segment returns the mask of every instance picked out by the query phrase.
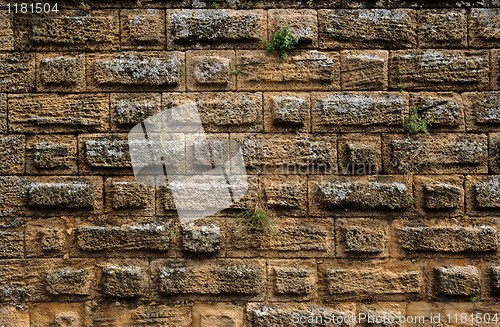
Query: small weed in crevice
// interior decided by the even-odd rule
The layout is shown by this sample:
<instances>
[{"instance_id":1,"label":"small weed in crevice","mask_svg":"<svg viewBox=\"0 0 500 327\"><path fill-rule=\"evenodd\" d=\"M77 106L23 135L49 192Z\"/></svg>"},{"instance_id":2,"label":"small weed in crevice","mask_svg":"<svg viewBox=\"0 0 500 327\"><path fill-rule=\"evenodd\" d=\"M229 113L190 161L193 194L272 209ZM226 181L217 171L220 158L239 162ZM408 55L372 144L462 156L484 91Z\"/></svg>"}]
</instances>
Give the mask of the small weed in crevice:
<instances>
[{"instance_id":1,"label":"small weed in crevice","mask_svg":"<svg viewBox=\"0 0 500 327\"><path fill-rule=\"evenodd\" d=\"M273 215L261 200L257 198L254 208L248 210L242 213L242 218L240 231L250 233L260 232L266 234L271 234L273 229Z\"/></svg>"},{"instance_id":2,"label":"small weed in crevice","mask_svg":"<svg viewBox=\"0 0 500 327\"><path fill-rule=\"evenodd\" d=\"M409 134L424 133L428 133L428 128L430 125L430 123L427 118L423 116L419 113L417 108L414 108L411 112L409 117L406 123L406 129Z\"/></svg>"},{"instance_id":3,"label":"small weed in crevice","mask_svg":"<svg viewBox=\"0 0 500 327\"><path fill-rule=\"evenodd\" d=\"M289 53L296 49L298 45L299 39L288 26L286 26L281 28L272 34L269 40L263 39L262 37L260 41L266 50L266 54L270 55L273 53L277 53L279 58L282 60L286 59L288 57Z\"/></svg>"}]
</instances>

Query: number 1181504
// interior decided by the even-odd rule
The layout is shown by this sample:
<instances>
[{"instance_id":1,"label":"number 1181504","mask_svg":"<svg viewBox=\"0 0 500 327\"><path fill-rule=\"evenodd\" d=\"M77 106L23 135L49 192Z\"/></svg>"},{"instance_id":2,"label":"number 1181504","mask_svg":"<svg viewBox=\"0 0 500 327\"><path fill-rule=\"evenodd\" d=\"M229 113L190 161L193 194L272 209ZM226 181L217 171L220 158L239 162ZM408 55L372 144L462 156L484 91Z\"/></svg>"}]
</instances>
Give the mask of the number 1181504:
<instances>
[{"instance_id":1,"label":"number 1181504","mask_svg":"<svg viewBox=\"0 0 500 327\"><path fill-rule=\"evenodd\" d=\"M8 13L34 14L51 13L58 13L58 4L56 3L52 4L48 3L7 3Z\"/></svg>"}]
</instances>

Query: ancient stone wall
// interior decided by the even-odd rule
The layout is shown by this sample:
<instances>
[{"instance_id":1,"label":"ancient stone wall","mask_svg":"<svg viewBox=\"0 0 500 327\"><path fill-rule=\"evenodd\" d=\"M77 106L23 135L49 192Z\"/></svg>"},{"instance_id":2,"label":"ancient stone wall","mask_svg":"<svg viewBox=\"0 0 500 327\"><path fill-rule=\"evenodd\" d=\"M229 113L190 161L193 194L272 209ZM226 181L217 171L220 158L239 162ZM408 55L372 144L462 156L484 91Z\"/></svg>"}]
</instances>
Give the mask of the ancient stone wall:
<instances>
[{"instance_id":1,"label":"ancient stone wall","mask_svg":"<svg viewBox=\"0 0 500 327\"><path fill-rule=\"evenodd\" d=\"M116 326L235 327L356 326L353 317L387 318L386 322L361 320L358 326L478 326L478 320L490 318L488 326L500 326L500 265L498 237L500 226L500 4L498 0L452 1L418 0L293 0L163 1L159 0L59 1L57 14L12 13L14 2L0 1L0 326ZM190 225L179 225L169 188L143 185L135 182L126 134L136 124L170 106L190 102L197 103L206 132L219 139L240 142L245 157L250 188L244 199L225 211ZM300 37L299 47L284 60L266 54L259 41L286 25ZM271 231L241 229L243 213L262 201L272 225ZM418 322L405 325L397 316Z\"/></svg>"}]
</instances>

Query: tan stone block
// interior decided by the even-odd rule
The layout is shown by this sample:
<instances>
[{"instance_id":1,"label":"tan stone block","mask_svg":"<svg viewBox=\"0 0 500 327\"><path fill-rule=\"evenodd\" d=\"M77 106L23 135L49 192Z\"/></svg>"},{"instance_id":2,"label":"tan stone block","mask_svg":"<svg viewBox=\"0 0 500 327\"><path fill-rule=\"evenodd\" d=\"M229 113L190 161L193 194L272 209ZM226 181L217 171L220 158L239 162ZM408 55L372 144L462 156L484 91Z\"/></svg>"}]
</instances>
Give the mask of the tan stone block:
<instances>
[{"instance_id":1,"label":"tan stone block","mask_svg":"<svg viewBox=\"0 0 500 327\"><path fill-rule=\"evenodd\" d=\"M7 94L1 93L0 94L0 133L6 133L7 131L8 109L7 100Z\"/></svg>"},{"instance_id":2,"label":"tan stone block","mask_svg":"<svg viewBox=\"0 0 500 327\"><path fill-rule=\"evenodd\" d=\"M436 10L421 10L417 12L419 25L418 32L419 46L423 48L444 48L448 49L457 48L467 48L467 14L466 10L434 9Z\"/></svg>"},{"instance_id":3,"label":"tan stone block","mask_svg":"<svg viewBox=\"0 0 500 327\"><path fill-rule=\"evenodd\" d=\"M496 175L489 175L485 176L466 176L465 191L466 196L465 200L466 206L466 213L476 216L483 216L496 215L500 208L500 203L499 199L500 195L500 176Z\"/></svg>"},{"instance_id":4,"label":"tan stone block","mask_svg":"<svg viewBox=\"0 0 500 327\"><path fill-rule=\"evenodd\" d=\"M101 94L80 94L72 95L42 94L24 94L20 95L8 95L9 113L9 130L16 132L41 133L76 132L104 131L109 128L109 100L107 95Z\"/></svg>"},{"instance_id":5,"label":"tan stone block","mask_svg":"<svg viewBox=\"0 0 500 327\"><path fill-rule=\"evenodd\" d=\"M5 326L14 327L25 327L30 326L30 316L29 311L16 308L16 306L12 305L8 305L0 308L0 324Z\"/></svg>"},{"instance_id":6,"label":"tan stone block","mask_svg":"<svg viewBox=\"0 0 500 327\"><path fill-rule=\"evenodd\" d=\"M307 259L303 260L269 260L267 269L270 282L268 293L271 301L298 301L309 300L316 297L316 287L317 283L316 278L316 262L312 259Z\"/></svg>"},{"instance_id":7,"label":"tan stone block","mask_svg":"<svg viewBox=\"0 0 500 327\"><path fill-rule=\"evenodd\" d=\"M43 303L33 304L31 307L31 315L30 317L31 325L43 327L54 326L80 326L85 322L84 311L84 307L83 303L59 303L53 302L51 303Z\"/></svg>"},{"instance_id":8,"label":"tan stone block","mask_svg":"<svg viewBox=\"0 0 500 327\"><path fill-rule=\"evenodd\" d=\"M306 176L268 175L263 177L262 182L262 187L264 191L267 207L279 216L303 217L307 216L307 180Z\"/></svg>"},{"instance_id":9,"label":"tan stone block","mask_svg":"<svg viewBox=\"0 0 500 327\"><path fill-rule=\"evenodd\" d=\"M491 85L493 90L500 90L500 50L492 50L490 51L491 61L490 65L491 73Z\"/></svg>"},{"instance_id":10,"label":"tan stone block","mask_svg":"<svg viewBox=\"0 0 500 327\"><path fill-rule=\"evenodd\" d=\"M281 93L264 93L264 122L265 130L269 132L306 132L310 131L310 97L308 93L279 92Z\"/></svg>"},{"instance_id":11,"label":"tan stone block","mask_svg":"<svg viewBox=\"0 0 500 327\"><path fill-rule=\"evenodd\" d=\"M483 48L498 47L500 40L500 8L493 9L471 9L469 16L469 46L473 48Z\"/></svg>"},{"instance_id":12,"label":"tan stone block","mask_svg":"<svg viewBox=\"0 0 500 327\"><path fill-rule=\"evenodd\" d=\"M195 91L227 91L236 89L236 77L239 73L238 67L235 63L235 52L231 50L207 50L203 51L187 51L186 57L187 67L187 89Z\"/></svg>"},{"instance_id":13,"label":"tan stone block","mask_svg":"<svg viewBox=\"0 0 500 327\"><path fill-rule=\"evenodd\" d=\"M460 176L440 175L442 176L414 176L414 184L415 204L421 216L431 216L438 217L463 215L464 211L464 191L463 187L464 179Z\"/></svg>"},{"instance_id":14,"label":"tan stone block","mask_svg":"<svg viewBox=\"0 0 500 327\"><path fill-rule=\"evenodd\" d=\"M496 91L492 92L477 92L471 93L467 92L462 94L462 97L464 105L466 121L466 127L467 131L485 132L488 131L500 131L500 92Z\"/></svg>"},{"instance_id":15,"label":"tan stone block","mask_svg":"<svg viewBox=\"0 0 500 327\"><path fill-rule=\"evenodd\" d=\"M341 84L343 90L383 90L387 89L388 83L388 52L381 50L365 50L361 51L357 50L346 50L341 52Z\"/></svg>"},{"instance_id":16,"label":"tan stone block","mask_svg":"<svg viewBox=\"0 0 500 327\"><path fill-rule=\"evenodd\" d=\"M489 136L489 172L495 174L500 174L500 133L490 133Z\"/></svg>"},{"instance_id":17,"label":"tan stone block","mask_svg":"<svg viewBox=\"0 0 500 327\"><path fill-rule=\"evenodd\" d=\"M115 177L107 178L105 182L105 205L106 211L109 215L130 216L128 215L147 216L153 216L155 213L155 188L152 186L147 186L136 182L134 177Z\"/></svg>"},{"instance_id":18,"label":"tan stone block","mask_svg":"<svg viewBox=\"0 0 500 327\"><path fill-rule=\"evenodd\" d=\"M0 158L2 158L3 163L0 167L0 174L23 174L25 169L25 136L21 134L12 134L10 135L0 135Z\"/></svg>"},{"instance_id":19,"label":"tan stone block","mask_svg":"<svg viewBox=\"0 0 500 327\"><path fill-rule=\"evenodd\" d=\"M166 47L165 24L165 11L157 9L125 9L120 11L121 33L121 48L128 50L136 49L145 50L161 50Z\"/></svg>"},{"instance_id":20,"label":"tan stone block","mask_svg":"<svg viewBox=\"0 0 500 327\"><path fill-rule=\"evenodd\" d=\"M354 175L371 175L381 171L382 166L381 157L381 140L379 136L352 134L342 134L338 139L339 174Z\"/></svg>"},{"instance_id":21,"label":"tan stone block","mask_svg":"<svg viewBox=\"0 0 500 327\"><path fill-rule=\"evenodd\" d=\"M441 132L450 131L456 132L465 130L464 108L461 96L459 94L452 92L420 92L416 93L410 93L410 114L412 114L415 109L420 117L424 117L428 123L428 129L433 132L437 131Z\"/></svg>"},{"instance_id":22,"label":"tan stone block","mask_svg":"<svg viewBox=\"0 0 500 327\"><path fill-rule=\"evenodd\" d=\"M124 322L134 325L147 323L163 326L191 327L191 306L150 304L136 306L116 301L110 303L102 304L95 306L90 314L90 319L95 326L118 326Z\"/></svg>"},{"instance_id":23,"label":"tan stone block","mask_svg":"<svg viewBox=\"0 0 500 327\"><path fill-rule=\"evenodd\" d=\"M335 221L336 241L336 257L343 258L360 259L364 258L389 257L389 242L390 238L389 225L386 221L378 219L349 218L347 219L338 219Z\"/></svg>"},{"instance_id":24,"label":"tan stone block","mask_svg":"<svg viewBox=\"0 0 500 327\"><path fill-rule=\"evenodd\" d=\"M113 131L128 132L133 126L142 122L149 117L159 113L161 109L161 93L112 93L110 96L111 124Z\"/></svg>"},{"instance_id":25,"label":"tan stone block","mask_svg":"<svg viewBox=\"0 0 500 327\"><path fill-rule=\"evenodd\" d=\"M340 55L336 52L298 51L292 52L286 60L280 60L278 57L266 55L264 51L260 52L242 50L237 52L237 64L240 71L237 77L238 90L249 91L297 91L320 90L336 90L340 89Z\"/></svg>"},{"instance_id":26,"label":"tan stone block","mask_svg":"<svg viewBox=\"0 0 500 327\"><path fill-rule=\"evenodd\" d=\"M61 257L67 252L68 248L67 240L68 230L61 219L44 219L43 222L35 221L29 222L26 227L26 257Z\"/></svg>"},{"instance_id":27,"label":"tan stone block","mask_svg":"<svg viewBox=\"0 0 500 327\"><path fill-rule=\"evenodd\" d=\"M0 92L30 92L34 90L35 86L35 57L33 54L25 53L0 53Z\"/></svg>"},{"instance_id":28,"label":"tan stone block","mask_svg":"<svg viewBox=\"0 0 500 327\"><path fill-rule=\"evenodd\" d=\"M299 48L317 48L318 44L318 24L316 11L311 9L301 9L297 10L291 9L272 9L268 11L268 29L270 35L276 31L283 27L288 26L297 37L299 37Z\"/></svg>"},{"instance_id":29,"label":"tan stone block","mask_svg":"<svg viewBox=\"0 0 500 327\"><path fill-rule=\"evenodd\" d=\"M37 90L44 92L48 91L69 92L81 91L85 90L85 57L83 54L77 55L44 54L42 55L37 55L36 67L37 69Z\"/></svg>"},{"instance_id":30,"label":"tan stone block","mask_svg":"<svg viewBox=\"0 0 500 327\"><path fill-rule=\"evenodd\" d=\"M0 26L2 26L2 30L0 32L0 51L10 51L14 49L14 43L13 20L13 15L6 11L1 9L0 14Z\"/></svg>"},{"instance_id":31,"label":"tan stone block","mask_svg":"<svg viewBox=\"0 0 500 327\"><path fill-rule=\"evenodd\" d=\"M26 170L29 175L75 175L78 173L77 158L77 140L76 136L70 135L34 135L28 137L26 143Z\"/></svg>"},{"instance_id":32,"label":"tan stone block","mask_svg":"<svg viewBox=\"0 0 500 327\"><path fill-rule=\"evenodd\" d=\"M244 318L243 307L238 306L231 304L217 303L215 304L194 304L192 314L193 322L193 327L210 327L214 326L235 327L244 327Z\"/></svg>"},{"instance_id":33,"label":"tan stone block","mask_svg":"<svg viewBox=\"0 0 500 327\"><path fill-rule=\"evenodd\" d=\"M132 164L130 157L128 140L126 134L80 134L78 139L79 171L89 175L116 174L129 175L133 175Z\"/></svg>"}]
</instances>

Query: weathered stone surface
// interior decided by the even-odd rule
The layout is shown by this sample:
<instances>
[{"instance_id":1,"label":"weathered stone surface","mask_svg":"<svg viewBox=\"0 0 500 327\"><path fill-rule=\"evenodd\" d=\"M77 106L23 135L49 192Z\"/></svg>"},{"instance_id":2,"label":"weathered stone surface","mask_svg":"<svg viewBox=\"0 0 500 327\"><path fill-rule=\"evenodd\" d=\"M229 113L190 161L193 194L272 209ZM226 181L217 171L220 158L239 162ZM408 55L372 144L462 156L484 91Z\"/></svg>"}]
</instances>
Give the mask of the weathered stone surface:
<instances>
[{"instance_id":1,"label":"weathered stone surface","mask_svg":"<svg viewBox=\"0 0 500 327\"><path fill-rule=\"evenodd\" d=\"M416 227L406 226L398 229L398 241L402 248L409 251L418 251L441 252L456 253L472 251L473 252L487 252L496 250L498 247L498 242L497 229L492 226L469 227L455 226L424 226Z\"/></svg>"},{"instance_id":2,"label":"weathered stone surface","mask_svg":"<svg viewBox=\"0 0 500 327\"><path fill-rule=\"evenodd\" d=\"M369 175L377 173L381 170L381 141L379 136L361 136L358 134L344 134L338 139L339 159L339 170L340 174L355 175Z\"/></svg>"},{"instance_id":3,"label":"weathered stone surface","mask_svg":"<svg viewBox=\"0 0 500 327\"><path fill-rule=\"evenodd\" d=\"M166 41L165 32L165 13L163 10L151 9L128 9L120 11L121 43L121 48L129 50L134 49L161 50L165 48Z\"/></svg>"},{"instance_id":4,"label":"weathered stone surface","mask_svg":"<svg viewBox=\"0 0 500 327\"><path fill-rule=\"evenodd\" d=\"M460 188L453 185L445 184L428 184L424 186L425 208L430 209L455 209L460 207L461 203L461 199L463 196L463 190Z\"/></svg>"},{"instance_id":5,"label":"weathered stone surface","mask_svg":"<svg viewBox=\"0 0 500 327\"><path fill-rule=\"evenodd\" d=\"M340 306L336 307L322 306L316 304L308 303L301 304L295 303L275 303L271 304L251 303L247 307L247 316L252 327L291 327L299 325L314 327L318 327L330 325L332 326L353 327L356 325L353 318L356 314L356 310L354 306ZM338 318L339 324L335 323Z\"/></svg>"},{"instance_id":6,"label":"weathered stone surface","mask_svg":"<svg viewBox=\"0 0 500 327\"><path fill-rule=\"evenodd\" d=\"M285 132L310 131L310 99L309 94L305 93L264 93L264 125L266 131L277 132Z\"/></svg>"},{"instance_id":7,"label":"weathered stone surface","mask_svg":"<svg viewBox=\"0 0 500 327\"><path fill-rule=\"evenodd\" d=\"M9 325L17 327L26 326L30 326L30 314L28 310L23 310L18 308L14 305L7 305L0 308L0 324L5 326L9 326Z\"/></svg>"},{"instance_id":8,"label":"weathered stone surface","mask_svg":"<svg viewBox=\"0 0 500 327\"><path fill-rule=\"evenodd\" d=\"M476 90L480 90L488 87L489 82L488 55L486 51L437 50L436 50L410 50L406 51L396 51L391 54L389 61L389 87L393 89L410 90L427 90L431 91L444 90L463 91Z\"/></svg>"},{"instance_id":9,"label":"weathered stone surface","mask_svg":"<svg viewBox=\"0 0 500 327\"><path fill-rule=\"evenodd\" d=\"M182 239L182 249L187 252L211 254L217 253L221 249L222 237L220 226L216 224L210 223L196 224L198 223L189 223L181 227Z\"/></svg>"},{"instance_id":10,"label":"weathered stone surface","mask_svg":"<svg viewBox=\"0 0 500 327\"><path fill-rule=\"evenodd\" d=\"M358 267L352 268L330 267L324 267L324 280L326 283L326 294L333 297L346 296L350 299L354 297L359 298L368 298L372 296L392 296L401 295L405 296L418 295L421 291L423 284L423 277L419 269L415 266L408 263L400 262L397 267L389 268L384 267L370 268Z\"/></svg>"},{"instance_id":11,"label":"weathered stone surface","mask_svg":"<svg viewBox=\"0 0 500 327\"><path fill-rule=\"evenodd\" d=\"M341 52L341 82L342 90L383 90L387 89L388 83L387 77L388 75L388 52L381 50L345 50Z\"/></svg>"},{"instance_id":12,"label":"weathered stone surface","mask_svg":"<svg viewBox=\"0 0 500 327\"><path fill-rule=\"evenodd\" d=\"M10 51L14 49L14 36L12 19L12 15L7 11L2 10L0 13L0 26L2 26L2 30L0 32L0 51Z\"/></svg>"},{"instance_id":13,"label":"weathered stone surface","mask_svg":"<svg viewBox=\"0 0 500 327\"><path fill-rule=\"evenodd\" d=\"M499 294L500 292L500 266L494 266L492 267L491 267L492 289L495 294Z\"/></svg>"},{"instance_id":14,"label":"weathered stone surface","mask_svg":"<svg viewBox=\"0 0 500 327\"><path fill-rule=\"evenodd\" d=\"M271 295L274 299L288 299L292 298L297 299L305 299L309 298L315 294L316 282L316 269L315 262L311 260L301 260L300 262L288 260L275 260L268 263L268 275L270 276L272 284Z\"/></svg>"},{"instance_id":15,"label":"weathered stone surface","mask_svg":"<svg viewBox=\"0 0 500 327\"><path fill-rule=\"evenodd\" d=\"M405 9L389 10L385 9L361 9L359 10L318 10L319 32L319 47L323 49L384 48L394 48L398 49L415 47L417 45L416 24L417 26L416 14L414 11Z\"/></svg>"},{"instance_id":16,"label":"weathered stone surface","mask_svg":"<svg viewBox=\"0 0 500 327\"><path fill-rule=\"evenodd\" d=\"M165 251L169 249L171 245L171 235L169 235L169 225L159 224L145 224L143 225L137 225L121 227L107 226L82 226L77 228L76 233L76 243L81 250L90 252L99 251L111 251L115 250L119 252L125 251L136 250Z\"/></svg>"},{"instance_id":17,"label":"weathered stone surface","mask_svg":"<svg viewBox=\"0 0 500 327\"><path fill-rule=\"evenodd\" d=\"M202 263L198 262L174 261L152 261L153 276L157 276L158 290L163 295L181 294L200 295L231 295L256 297L260 299L265 289L266 281L265 260L210 260Z\"/></svg>"},{"instance_id":18,"label":"weathered stone surface","mask_svg":"<svg viewBox=\"0 0 500 327\"><path fill-rule=\"evenodd\" d=\"M103 94L60 95L52 94L24 94L22 95L9 95L8 99L9 109L9 127L11 131L17 132L40 133L80 132L101 131L109 129L109 105L108 96Z\"/></svg>"},{"instance_id":19,"label":"weathered stone surface","mask_svg":"<svg viewBox=\"0 0 500 327\"><path fill-rule=\"evenodd\" d=\"M34 55L26 53L0 53L0 92L29 92L34 90L35 86L35 59Z\"/></svg>"},{"instance_id":20,"label":"weathered stone surface","mask_svg":"<svg viewBox=\"0 0 500 327\"><path fill-rule=\"evenodd\" d=\"M349 210L354 207L357 210L366 210L370 211L377 210L405 210L409 205L409 192L406 184L395 180L391 182L374 179L358 180L350 180L343 178L330 178L321 180L316 184L312 183L313 189L310 188L311 201L314 201L315 206L323 210Z\"/></svg>"},{"instance_id":21,"label":"weathered stone surface","mask_svg":"<svg viewBox=\"0 0 500 327\"><path fill-rule=\"evenodd\" d=\"M205 131L208 132L256 132L262 130L262 93L233 92L213 93L203 93L188 93L182 94L168 93L164 93L162 99L162 105L164 109L169 109L177 106L195 104ZM183 117L178 117L179 121L182 121Z\"/></svg>"},{"instance_id":22,"label":"weathered stone surface","mask_svg":"<svg viewBox=\"0 0 500 327\"><path fill-rule=\"evenodd\" d=\"M462 96L465 109L467 130L480 132L491 131L500 131L500 92L479 92L477 93L464 93Z\"/></svg>"},{"instance_id":23,"label":"weathered stone surface","mask_svg":"<svg viewBox=\"0 0 500 327\"><path fill-rule=\"evenodd\" d=\"M311 174L323 174L327 172L336 172L337 166L336 148L331 145L336 143L336 138L334 135L322 136L318 136L310 134L283 135L277 134L273 135L251 134L233 134L231 139L241 144L241 150L247 166L247 172L252 173L262 172L267 173L290 174L304 173Z\"/></svg>"},{"instance_id":24,"label":"weathered stone surface","mask_svg":"<svg viewBox=\"0 0 500 327\"><path fill-rule=\"evenodd\" d=\"M87 55L87 76L88 88L92 90L115 90L117 89L135 91L145 89L175 90L179 91L184 88L184 54L180 52L124 52L116 54L97 54Z\"/></svg>"},{"instance_id":25,"label":"weathered stone surface","mask_svg":"<svg viewBox=\"0 0 500 327\"><path fill-rule=\"evenodd\" d=\"M391 173L429 173L433 174L454 173L487 173L487 137L483 134L430 134L428 135L420 135L411 137L391 135L385 138L383 143L384 163L384 171Z\"/></svg>"},{"instance_id":26,"label":"weathered stone surface","mask_svg":"<svg viewBox=\"0 0 500 327\"><path fill-rule=\"evenodd\" d=\"M168 14L167 36L170 48L178 49L191 48L231 48L236 47L251 48L255 48L259 47L259 38L266 34L266 12L262 10L246 11L224 10L172 10Z\"/></svg>"},{"instance_id":27,"label":"weathered stone surface","mask_svg":"<svg viewBox=\"0 0 500 327\"><path fill-rule=\"evenodd\" d=\"M459 130L463 131L465 127L464 120L464 113L462 99L457 93L447 92L419 92L419 93L410 93L410 108L416 109L417 113L428 121L429 125L429 130L434 131L455 131Z\"/></svg>"},{"instance_id":28,"label":"weathered stone surface","mask_svg":"<svg viewBox=\"0 0 500 327\"><path fill-rule=\"evenodd\" d=\"M47 55L39 55L37 58L37 91L51 91L66 92L83 91L85 88L85 59L84 55L74 55L74 56L55 54L51 54Z\"/></svg>"},{"instance_id":29,"label":"weathered stone surface","mask_svg":"<svg viewBox=\"0 0 500 327\"><path fill-rule=\"evenodd\" d=\"M272 9L268 11L268 25L269 33L273 33L283 27L288 26L291 30L299 39L299 43L298 47L316 48L318 44L318 24L316 10L306 9L297 10L289 9Z\"/></svg>"},{"instance_id":30,"label":"weathered stone surface","mask_svg":"<svg viewBox=\"0 0 500 327\"><path fill-rule=\"evenodd\" d=\"M194 304L192 313L193 323L192 327L224 326L231 327L242 327L244 324L244 315L242 307L230 304L220 303L214 304Z\"/></svg>"},{"instance_id":31,"label":"weathered stone surface","mask_svg":"<svg viewBox=\"0 0 500 327\"><path fill-rule=\"evenodd\" d=\"M2 165L0 165L0 174L21 174L24 172L25 158L25 135L0 135L0 158L2 158Z\"/></svg>"},{"instance_id":32,"label":"weathered stone surface","mask_svg":"<svg viewBox=\"0 0 500 327\"><path fill-rule=\"evenodd\" d=\"M344 92L340 93L312 93L312 128L314 132L375 132L392 130L393 131L403 130L405 116L408 110L408 99L407 95L401 93L383 92L361 92L351 93Z\"/></svg>"},{"instance_id":33,"label":"weathered stone surface","mask_svg":"<svg viewBox=\"0 0 500 327\"><path fill-rule=\"evenodd\" d=\"M84 160L83 164L91 168L111 169L115 168L127 168L131 167L128 141L122 135L86 135L81 137L80 141L82 145L81 148L84 152L81 156Z\"/></svg>"},{"instance_id":34,"label":"weathered stone surface","mask_svg":"<svg viewBox=\"0 0 500 327\"><path fill-rule=\"evenodd\" d=\"M348 226L344 228L343 234L345 243L345 252L362 253L379 253L383 251L385 247L385 243L387 240L387 235L383 231L377 230L373 230L372 228L356 226Z\"/></svg>"},{"instance_id":35,"label":"weathered stone surface","mask_svg":"<svg viewBox=\"0 0 500 327\"><path fill-rule=\"evenodd\" d=\"M52 50L77 51L93 51L114 50L118 49L119 43L119 16L117 10L98 10L90 12L67 10L63 14L53 15L21 15L16 18L17 27L15 31L16 35L16 48L24 50L39 50L43 51Z\"/></svg>"},{"instance_id":36,"label":"weathered stone surface","mask_svg":"<svg viewBox=\"0 0 500 327\"><path fill-rule=\"evenodd\" d=\"M187 51L186 57L187 67L187 88L190 90L199 91L236 90L236 77L239 73L239 69L235 64L235 52L232 50L205 50L203 51Z\"/></svg>"},{"instance_id":37,"label":"weathered stone surface","mask_svg":"<svg viewBox=\"0 0 500 327\"><path fill-rule=\"evenodd\" d=\"M500 172L500 133L490 133L489 136L489 172L495 174L499 174Z\"/></svg>"},{"instance_id":38,"label":"weathered stone surface","mask_svg":"<svg viewBox=\"0 0 500 327\"><path fill-rule=\"evenodd\" d=\"M491 85L493 90L500 90L500 50L492 50L490 51L491 55L491 61L490 65L491 77Z\"/></svg>"},{"instance_id":39,"label":"weathered stone surface","mask_svg":"<svg viewBox=\"0 0 500 327\"><path fill-rule=\"evenodd\" d=\"M75 181L59 182L33 182L27 189L27 197L26 202L28 206L40 208L69 209L72 210L84 210L93 209L98 196L96 186L84 180L73 180Z\"/></svg>"},{"instance_id":40,"label":"weathered stone surface","mask_svg":"<svg viewBox=\"0 0 500 327\"><path fill-rule=\"evenodd\" d=\"M111 121L112 130L128 132L132 126L142 122L147 118L156 114L161 110L161 94L157 93L114 93L110 95Z\"/></svg>"},{"instance_id":41,"label":"weathered stone surface","mask_svg":"<svg viewBox=\"0 0 500 327\"><path fill-rule=\"evenodd\" d=\"M126 215L135 214L143 216L150 216L154 215L154 187L145 185L138 183L132 178L125 177L119 178L114 177L106 180L105 186L106 202L106 208L109 213L120 215Z\"/></svg>"},{"instance_id":42,"label":"weathered stone surface","mask_svg":"<svg viewBox=\"0 0 500 327\"><path fill-rule=\"evenodd\" d=\"M459 216L463 215L465 202L464 197L465 193L464 188L464 177L453 175L439 175L437 176L414 176L413 181L414 204L420 215L433 216L437 218L441 218L444 216Z\"/></svg>"},{"instance_id":43,"label":"weathered stone surface","mask_svg":"<svg viewBox=\"0 0 500 327\"><path fill-rule=\"evenodd\" d=\"M66 228L62 226L60 220L43 219L42 222L36 221L29 222L26 227L25 237L26 257L61 257L66 253L68 248L67 243L67 236L68 234Z\"/></svg>"},{"instance_id":44,"label":"weathered stone surface","mask_svg":"<svg viewBox=\"0 0 500 327\"><path fill-rule=\"evenodd\" d=\"M419 46L423 48L445 48L449 49L456 48L463 48L467 47L467 12L464 10L455 10L437 9L435 10L424 10L418 11L418 19L419 23L418 28L418 32Z\"/></svg>"},{"instance_id":45,"label":"weathered stone surface","mask_svg":"<svg viewBox=\"0 0 500 327\"><path fill-rule=\"evenodd\" d=\"M475 48L480 48L497 47L500 41L500 8L498 9L471 9L469 17L469 46Z\"/></svg>"},{"instance_id":46,"label":"weathered stone surface","mask_svg":"<svg viewBox=\"0 0 500 327\"><path fill-rule=\"evenodd\" d=\"M267 206L272 210L282 215L300 217L307 216L307 184L305 176L285 176L273 175L271 176L265 176L262 182Z\"/></svg>"},{"instance_id":47,"label":"weathered stone surface","mask_svg":"<svg viewBox=\"0 0 500 327\"><path fill-rule=\"evenodd\" d=\"M237 51L237 64L240 71L237 77L237 82L238 90L249 91L258 91L327 90L340 90L340 55L336 53L319 52L315 51L293 51L285 61L281 60L275 56L268 56L264 52L260 53L253 51L243 51Z\"/></svg>"},{"instance_id":48,"label":"weathered stone surface","mask_svg":"<svg viewBox=\"0 0 500 327\"><path fill-rule=\"evenodd\" d=\"M77 163L77 141L76 137L69 135L36 135L27 138L26 143L26 149L27 153L26 160L26 169L28 174L53 175L71 175L76 174L78 170Z\"/></svg>"},{"instance_id":49,"label":"weathered stone surface","mask_svg":"<svg viewBox=\"0 0 500 327\"><path fill-rule=\"evenodd\" d=\"M46 288L47 292L53 295L89 295L93 278L94 271L90 269L81 268L83 269L67 267L48 272L45 276Z\"/></svg>"},{"instance_id":50,"label":"weathered stone surface","mask_svg":"<svg viewBox=\"0 0 500 327\"><path fill-rule=\"evenodd\" d=\"M453 267L439 267L435 268L436 288L436 292L441 295L460 296L471 296L480 292L480 275L478 269L473 266L455 266Z\"/></svg>"},{"instance_id":51,"label":"weathered stone surface","mask_svg":"<svg viewBox=\"0 0 500 327\"><path fill-rule=\"evenodd\" d=\"M18 217L21 211L25 201L25 196L24 192L25 188L25 181L21 177L13 176L0 176L0 216L7 217ZM16 220L13 220L14 226L16 226Z\"/></svg>"},{"instance_id":52,"label":"weathered stone surface","mask_svg":"<svg viewBox=\"0 0 500 327\"><path fill-rule=\"evenodd\" d=\"M472 193L473 205L479 209L500 209L500 181L499 176L485 176L485 177L475 181L471 181L472 186L468 195L471 196L471 191Z\"/></svg>"},{"instance_id":53,"label":"weathered stone surface","mask_svg":"<svg viewBox=\"0 0 500 327\"><path fill-rule=\"evenodd\" d=\"M73 302L54 302L39 303L34 303L30 307L30 319L31 325L43 327L47 326L54 327L74 327L81 326L85 320L83 303Z\"/></svg>"},{"instance_id":54,"label":"weathered stone surface","mask_svg":"<svg viewBox=\"0 0 500 327\"><path fill-rule=\"evenodd\" d=\"M7 131L7 118L8 114L7 103L7 94L1 93L0 94L0 133L6 133Z\"/></svg>"},{"instance_id":55,"label":"weathered stone surface","mask_svg":"<svg viewBox=\"0 0 500 327\"><path fill-rule=\"evenodd\" d=\"M0 258L18 258L23 257L24 251L24 238L22 230L10 229L8 230L0 230L0 238L2 241L0 245Z\"/></svg>"},{"instance_id":56,"label":"weathered stone surface","mask_svg":"<svg viewBox=\"0 0 500 327\"><path fill-rule=\"evenodd\" d=\"M146 275L142 268L138 266L107 265L102 268L102 275L101 288L103 293L107 295L122 298L140 297L145 292L146 284L147 284Z\"/></svg>"},{"instance_id":57,"label":"weathered stone surface","mask_svg":"<svg viewBox=\"0 0 500 327\"><path fill-rule=\"evenodd\" d=\"M389 224L383 219L359 218L352 219L350 218L335 219L336 247L336 256L340 258L372 258L379 257L381 258L389 256Z\"/></svg>"}]
</instances>

